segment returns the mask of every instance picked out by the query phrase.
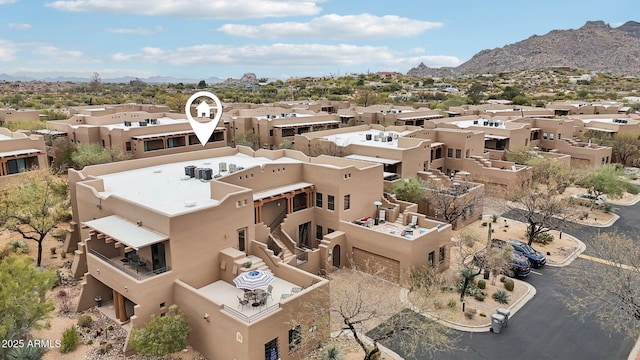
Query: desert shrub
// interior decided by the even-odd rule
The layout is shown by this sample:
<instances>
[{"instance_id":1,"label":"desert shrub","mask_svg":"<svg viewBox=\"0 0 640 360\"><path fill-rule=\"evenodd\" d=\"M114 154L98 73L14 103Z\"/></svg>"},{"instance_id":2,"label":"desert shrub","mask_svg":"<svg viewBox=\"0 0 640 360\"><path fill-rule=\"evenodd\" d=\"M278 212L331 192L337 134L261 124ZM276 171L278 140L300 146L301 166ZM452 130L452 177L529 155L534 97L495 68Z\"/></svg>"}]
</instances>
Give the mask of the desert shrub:
<instances>
[{"instance_id":1,"label":"desert shrub","mask_svg":"<svg viewBox=\"0 0 640 360\"><path fill-rule=\"evenodd\" d=\"M70 295L66 290L62 289L61 289L57 292L56 296L60 309L61 313L67 313L71 312L72 308L72 300Z\"/></svg>"},{"instance_id":2,"label":"desert shrub","mask_svg":"<svg viewBox=\"0 0 640 360\"><path fill-rule=\"evenodd\" d=\"M434 308L440 310L438 309L443 309L445 305L444 304L442 301L443 300L435 299L433 302Z\"/></svg>"},{"instance_id":3,"label":"desert shrub","mask_svg":"<svg viewBox=\"0 0 640 360\"><path fill-rule=\"evenodd\" d=\"M455 299L450 299L447 304L448 307L452 309L455 309L457 305L457 303Z\"/></svg>"},{"instance_id":4,"label":"desert shrub","mask_svg":"<svg viewBox=\"0 0 640 360\"><path fill-rule=\"evenodd\" d=\"M478 315L482 317L486 317L487 316L485 312L480 312Z\"/></svg>"},{"instance_id":5,"label":"desert shrub","mask_svg":"<svg viewBox=\"0 0 640 360\"><path fill-rule=\"evenodd\" d=\"M47 348L38 346L22 346L20 347L16 347L12 349L7 355L7 359L12 360L40 360L44 354L47 350Z\"/></svg>"},{"instance_id":6,"label":"desert shrub","mask_svg":"<svg viewBox=\"0 0 640 360\"><path fill-rule=\"evenodd\" d=\"M93 343L93 339L88 339L86 343L88 345L92 345Z\"/></svg>"},{"instance_id":7,"label":"desert shrub","mask_svg":"<svg viewBox=\"0 0 640 360\"><path fill-rule=\"evenodd\" d=\"M14 240L9 243L10 248L13 252L17 252L19 251L25 254L28 250L28 246L26 242L22 240Z\"/></svg>"},{"instance_id":8,"label":"desert shrub","mask_svg":"<svg viewBox=\"0 0 640 360\"><path fill-rule=\"evenodd\" d=\"M483 290L486 288L486 281L481 279L482 280L478 280L477 284L477 288Z\"/></svg>"},{"instance_id":9,"label":"desert shrub","mask_svg":"<svg viewBox=\"0 0 640 360\"><path fill-rule=\"evenodd\" d=\"M478 301L484 301L485 297L486 297L484 293L480 292L477 292L474 296L474 298Z\"/></svg>"},{"instance_id":10,"label":"desert shrub","mask_svg":"<svg viewBox=\"0 0 640 360\"><path fill-rule=\"evenodd\" d=\"M75 350L77 347L80 340L80 335L77 330L75 326L72 326L64 331L61 342L60 352L67 353Z\"/></svg>"},{"instance_id":11,"label":"desert shrub","mask_svg":"<svg viewBox=\"0 0 640 360\"><path fill-rule=\"evenodd\" d=\"M602 209L604 213L611 213L613 210L613 205L609 203L605 203L604 205L603 203Z\"/></svg>"},{"instance_id":12,"label":"desert shrub","mask_svg":"<svg viewBox=\"0 0 640 360\"><path fill-rule=\"evenodd\" d=\"M172 306L164 316L158 317L154 317L141 328L133 330L130 336L130 343L135 350L142 355L150 357L155 356L163 356L183 349L186 345L186 340L190 330L186 317L179 308Z\"/></svg>"},{"instance_id":13,"label":"desert shrub","mask_svg":"<svg viewBox=\"0 0 640 360\"><path fill-rule=\"evenodd\" d=\"M341 360L344 358L342 353L339 347L335 345L331 345L330 344L322 354L322 359L325 360Z\"/></svg>"},{"instance_id":14,"label":"desert shrub","mask_svg":"<svg viewBox=\"0 0 640 360\"><path fill-rule=\"evenodd\" d=\"M92 317L89 315L85 314L78 317L77 322L78 326L85 327L90 327L93 321Z\"/></svg>"},{"instance_id":15,"label":"desert shrub","mask_svg":"<svg viewBox=\"0 0 640 360\"><path fill-rule=\"evenodd\" d=\"M515 290L514 289L515 284L513 280L506 278L503 283L506 290L511 291Z\"/></svg>"},{"instance_id":16,"label":"desert shrub","mask_svg":"<svg viewBox=\"0 0 640 360\"><path fill-rule=\"evenodd\" d=\"M551 233L544 232L546 233L542 233L538 234L535 236L533 241L537 243L539 243L545 245L552 242L554 239L553 235L549 234Z\"/></svg>"},{"instance_id":17,"label":"desert shrub","mask_svg":"<svg viewBox=\"0 0 640 360\"><path fill-rule=\"evenodd\" d=\"M497 290L492 296L494 300L501 304L508 304L509 302L509 297L507 293L505 291L501 290Z\"/></svg>"},{"instance_id":18,"label":"desert shrub","mask_svg":"<svg viewBox=\"0 0 640 360\"><path fill-rule=\"evenodd\" d=\"M467 308L464 313L465 317L466 317L469 319L473 319L475 316L477 312L477 309L473 308Z\"/></svg>"}]
</instances>

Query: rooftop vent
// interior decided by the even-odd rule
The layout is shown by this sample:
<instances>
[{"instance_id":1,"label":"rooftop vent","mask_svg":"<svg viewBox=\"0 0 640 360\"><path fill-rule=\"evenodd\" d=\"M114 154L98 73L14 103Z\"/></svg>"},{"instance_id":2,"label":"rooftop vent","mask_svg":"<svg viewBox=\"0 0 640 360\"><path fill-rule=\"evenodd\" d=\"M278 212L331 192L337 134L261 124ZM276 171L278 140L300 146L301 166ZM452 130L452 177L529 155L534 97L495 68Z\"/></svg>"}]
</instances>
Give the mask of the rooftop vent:
<instances>
[{"instance_id":1,"label":"rooftop vent","mask_svg":"<svg viewBox=\"0 0 640 360\"><path fill-rule=\"evenodd\" d=\"M145 121L140 121L139 124L139 126L144 127L142 126L147 126L147 122Z\"/></svg>"},{"instance_id":2,"label":"rooftop vent","mask_svg":"<svg viewBox=\"0 0 640 360\"><path fill-rule=\"evenodd\" d=\"M187 165L189 166L185 166L185 175L187 175L191 178L195 177L195 172L196 166L192 165Z\"/></svg>"},{"instance_id":3,"label":"rooftop vent","mask_svg":"<svg viewBox=\"0 0 640 360\"><path fill-rule=\"evenodd\" d=\"M192 207L196 206L197 204L197 202L195 201L185 201L184 203L185 207L191 208Z\"/></svg>"}]
</instances>

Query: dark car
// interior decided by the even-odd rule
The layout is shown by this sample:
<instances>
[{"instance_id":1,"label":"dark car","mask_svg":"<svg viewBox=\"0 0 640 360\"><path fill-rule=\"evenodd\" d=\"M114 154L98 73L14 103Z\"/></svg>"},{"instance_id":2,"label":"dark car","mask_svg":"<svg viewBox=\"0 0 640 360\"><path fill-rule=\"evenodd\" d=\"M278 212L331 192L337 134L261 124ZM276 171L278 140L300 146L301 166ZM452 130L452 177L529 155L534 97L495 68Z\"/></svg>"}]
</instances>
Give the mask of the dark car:
<instances>
[{"instance_id":1,"label":"dark car","mask_svg":"<svg viewBox=\"0 0 640 360\"><path fill-rule=\"evenodd\" d=\"M529 263L534 267L538 267L543 266L546 262L546 257L540 252L534 249L529 245L517 240L511 239L506 242L514 248L514 252L518 252L528 259Z\"/></svg>"},{"instance_id":2,"label":"dark car","mask_svg":"<svg viewBox=\"0 0 640 360\"><path fill-rule=\"evenodd\" d=\"M506 275L510 277L518 277L522 278L527 277L530 273L531 268L529 262L526 257L519 253L514 250L511 254L511 260L508 268L505 272ZM474 261L477 265L483 263L485 254L486 254L486 249L482 249L474 255ZM494 246L494 242L492 240L492 246Z\"/></svg>"}]
</instances>

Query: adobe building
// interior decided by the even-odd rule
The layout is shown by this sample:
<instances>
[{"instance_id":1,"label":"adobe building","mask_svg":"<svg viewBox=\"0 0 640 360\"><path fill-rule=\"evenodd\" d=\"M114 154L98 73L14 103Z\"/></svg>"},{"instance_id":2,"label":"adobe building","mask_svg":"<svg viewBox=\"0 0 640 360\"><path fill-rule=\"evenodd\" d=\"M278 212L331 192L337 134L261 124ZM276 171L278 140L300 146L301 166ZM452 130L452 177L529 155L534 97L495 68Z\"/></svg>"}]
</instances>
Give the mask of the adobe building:
<instances>
[{"instance_id":1,"label":"adobe building","mask_svg":"<svg viewBox=\"0 0 640 360\"><path fill-rule=\"evenodd\" d=\"M71 235L64 246L76 249L72 272L83 279L78 311L94 306L101 299L103 309L127 328L138 327L175 304L185 311L191 328L188 343L209 359L260 359L268 353L282 359L299 359L304 355L291 340L306 336L300 329L287 325L294 315L299 316L302 303L314 303L319 308L328 308L328 280L319 276L352 264L364 271L381 271L389 281L405 283L412 267L429 264L443 271L448 266L451 226L418 214L417 205L400 201L383 195L382 166L374 163L324 156L312 158L293 150L253 150L240 146L169 155L86 167L81 171L69 170L69 179L73 216ZM255 306L239 303L244 294L232 281L237 275L254 270L270 270L275 276L267 303ZM329 336L329 328L317 327L325 338ZM299 319L313 325L313 318L305 317Z\"/></svg>"},{"instance_id":2,"label":"adobe building","mask_svg":"<svg viewBox=\"0 0 640 360\"><path fill-rule=\"evenodd\" d=\"M19 175L21 173L35 169L47 167L45 142L43 137L39 135L28 135L22 132L12 132L5 128L0 127L0 182Z\"/></svg>"},{"instance_id":3,"label":"adobe building","mask_svg":"<svg viewBox=\"0 0 640 360\"><path fill-rule=\"evenodd\" d=\"M491 103L489 104L453 106L444 112L451 117L474 115L473 116L484 118L501 117L507 116L510 117L555 117L555 113L553 109L539 108L538 107L524 106L509 104Z\"/></svg>"},{"instance_id":4,"label":"adobe building","mask_svg":"<svg viewBox=\"0 0 640 360\"><path fill-rule=\"evenodd\" d=\"M263 106L259 108L232 110L225 114L225 119L228 123L228 129L229 139L233 139L240 134L254 134L258 138L259 148L266 149L277 149L286 139L292 143L295 135L310 132L338 128L340 125L337 115L323 112L317 113L311 110L303 109Z\"/></svg>"},{"instance_id":5,"label":"adobe building","mask_svg":"<svg viewBox=\"0 0 640 360\"><path fill-rule=\"evenodd\" d=\"M121 149L132 154L133 158L143 158L204 149L184 114L156 111L166 107L154 105L122 105L105 108L75 109L75 114L66 120L51 121L47 122L48 127L57 134L64 133L73 144L98 144L104 147L113 147ZM222 125L218 125L204 148L209 149L227 146L226 128ZM134 111L126 111L132 106ZM140 108L145 110L134 110Z\"/></svg>"},{"instance_id":6,"label":"adobe building","mask_svg":"<svg viewBox=\"0 0 640 360\"><path fill-rule=\"evenodd\" d=\"M0 127L5 126L5 123L9 121L40 121L40 115L37 110L29 109L0 109Z\"/></svg>"},{"instance_id":7,"label":"adobe building","mask_svg":"<svg viewBox=\"0 0 640 360\"><path fill-rule=\"evenodd\" d=\"M628 113L630 109L624 106L621 102L613 101L585 102L587 101L568 101L554 101L546 104L545 108L548 109L553 110L556 116L577 115L592 115L607 114L611 115L618 114L624 114Z\"/></svg>"},{"instance_id":8,"label":"adobe building","mask_svg":"<svg viewBox=\"0 0 640 360\"><path fill-rule=\"evenodd\" d=\"M374 124L386 126L421 126L427 121L431 119L443 118L444 114L437 110L433 110L428 108L420 108L416 109L412 107L406 106L374 105L365 107L359 106L354 106L347 109L341 109L338 112L342 126L367 125L372 125Z\"/></svg>"}]
</instances>

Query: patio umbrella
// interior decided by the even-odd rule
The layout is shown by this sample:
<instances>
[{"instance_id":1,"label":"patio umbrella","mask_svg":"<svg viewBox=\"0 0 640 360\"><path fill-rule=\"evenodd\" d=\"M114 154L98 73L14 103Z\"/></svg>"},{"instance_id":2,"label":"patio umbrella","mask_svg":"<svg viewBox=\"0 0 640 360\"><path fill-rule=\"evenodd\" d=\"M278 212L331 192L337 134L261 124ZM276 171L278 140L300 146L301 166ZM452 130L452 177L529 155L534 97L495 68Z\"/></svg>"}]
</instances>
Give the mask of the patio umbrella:
<instances>
[{"instance_id":1,"label":"patio umbrella","mask_svg":"<svg viewBox=\"0 0 640 360\"><path fill-rule=\"evenodd\" d=\"M250 290L254 290L266 287L272 282L275 278L272 272L268 271L258 270L251 270L253 271L244 272L232 280L236 285L237 288Z\"/></svg>"}]
</instances>

